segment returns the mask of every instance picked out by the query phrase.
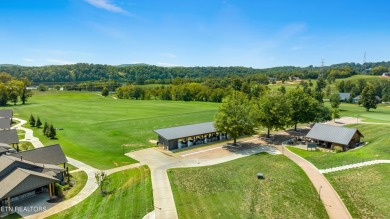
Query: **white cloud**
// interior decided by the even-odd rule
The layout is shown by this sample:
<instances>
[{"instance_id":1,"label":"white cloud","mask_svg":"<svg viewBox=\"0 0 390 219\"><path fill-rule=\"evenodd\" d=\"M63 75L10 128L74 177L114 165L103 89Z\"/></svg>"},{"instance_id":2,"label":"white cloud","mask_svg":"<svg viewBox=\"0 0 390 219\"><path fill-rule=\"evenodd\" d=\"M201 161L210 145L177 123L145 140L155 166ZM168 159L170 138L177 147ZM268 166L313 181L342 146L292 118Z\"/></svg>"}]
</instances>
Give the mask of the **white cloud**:
<instances>
[{"instance_id":1,"label":"white cloud","mask_svg":"<svg viewBox=\"0 0 390 219\"><path fill-rule=\"evenodd\" d=\"M64 60L53 59L49 59L46 61L51 62L53 62L59 64L66 64L64 65L70 64L74 64L76 63Z\"/></svg>"},{"instance_id":2,"label":"white cloud","mask_svg":"<svg viewBox=\"0 0 390 219\"><path fill-rule=\"evenodd\" d=\"M172 64L172 63L158 62L157 64L158 66L169 67L181 66L182 65Z\"/></svg>"},{"instance_id":3,"label":"white cloud","mask_svg":"<svg viewBox=\"0 0 390 219\"><path fill-rule=\"evenodd\" d=\"M24 58L22 59L28 62L35 62L35 60L30 58Z\"/></svg>"},{"instance_id":4,"label":"white cloud","mask_svg":"<svg viewBox=\"0 0 390 219\"><path fill-rule=\"evenodd\" d=\"M104 9L115 13L120 13L124 14L131 15L129 12L111 3L107 0L85 0L85 1L94 6L98 8Z\"/></svg>"}]
</instances>

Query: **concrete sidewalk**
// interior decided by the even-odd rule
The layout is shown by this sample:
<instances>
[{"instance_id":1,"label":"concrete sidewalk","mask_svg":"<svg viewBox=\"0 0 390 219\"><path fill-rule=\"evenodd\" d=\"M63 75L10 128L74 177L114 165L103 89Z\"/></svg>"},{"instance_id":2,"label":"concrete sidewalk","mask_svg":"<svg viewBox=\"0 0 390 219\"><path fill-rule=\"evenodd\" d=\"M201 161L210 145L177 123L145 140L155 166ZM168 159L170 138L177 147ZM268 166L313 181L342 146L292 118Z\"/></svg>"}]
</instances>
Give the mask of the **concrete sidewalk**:
<instances>
[{"instance_id":1,"label":"concrete sidewalk","mask_svg":"<svg viewBox=\"0 0 390 219\"><path fill-rule=\"evenodd\" d=\"M347 165L331 168L319 170L320 173L327 173L339 171L355 168L371 165L380 164L390 164L390 160L374 160L370 161L363 162Z\"/></svg>"},{"instance_id":2,"label":"concrete sidewalk","mask_svg":"<svg viewBox=\"0 0 390 219\"><path fill-rule=\"evenodd\" d=\"M310 180L319 193L319 195L325 207L327 212L330 219L351 219L352 217L341 199L330 183L328 181L323 174L321 174L317 168L312 164L306 160L299 156L293 153L283 146L282 150L286 156L300 166L304 171L307 175Z\"/></svg>"}]
</instances>

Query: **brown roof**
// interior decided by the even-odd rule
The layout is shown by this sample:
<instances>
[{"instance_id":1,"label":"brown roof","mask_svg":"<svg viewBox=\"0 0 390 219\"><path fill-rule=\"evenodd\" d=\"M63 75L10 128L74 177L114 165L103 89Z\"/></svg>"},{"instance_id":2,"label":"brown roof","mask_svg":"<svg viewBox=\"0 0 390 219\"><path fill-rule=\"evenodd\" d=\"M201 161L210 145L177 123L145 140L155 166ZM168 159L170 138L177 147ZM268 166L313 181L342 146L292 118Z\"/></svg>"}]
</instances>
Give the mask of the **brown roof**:
<instances>
[{"instance_id":1,"label":"brown roof","mask_svg":"<svg viewBox=\"0 0 390 219\"><path fill-rule=\"evenodd\" d=\"M13 111L11 110L0 110L0 118L7 118L9 119L13 117Z\"/></svg>"},{"instance_id":2,"label":"brown roof","mask_svg":"<svg viewBox=\"0 0 390 219\"><path fill-rule=\"evenodd\" d=\"M4 130L0 131L0 143L13 144L17 144L19 143L18 134L17 136L17 131L15 129L11 129L9 130Z\"/></svg>"},{"instance_id":3,"label":"brown roof","mask_svg":"<svg viewBox=\"0 0 390 219\"><path fill-rule=\"evenodd\" d=\"M10 129L11 125L11 123L10 119L6 118L0 118L0 130L3 129Z\"/></svg>"},{"instance_id":4,"label":"brown roof","mask_svg":"<svg viewBox=\"0 0 390 219\"><path fill-rule=\"evenodd\" d=\"M65 155L62 150L59 144L55 144L57 145L46 146L46 147L37 148L30 150L18 152L19 153L10 154L10 156L16 157L20 159L22 156L23 160L27 160L36 163L47 164L51 164L56 165L68 162Z\"/></svg>"},{"instance_id":5,"label":"brown roof","mask_svg":"<svg viewBox=\"0 0 390 219\"><path fill-rule=\"evenodd\" d=\"M57 179L49 175L28 170L20 168L17 168L5 178L0 182L0 199L10 197L24 193L40 187L45 186L51 183L58 181Z\"/></svg>"}]
</instances>

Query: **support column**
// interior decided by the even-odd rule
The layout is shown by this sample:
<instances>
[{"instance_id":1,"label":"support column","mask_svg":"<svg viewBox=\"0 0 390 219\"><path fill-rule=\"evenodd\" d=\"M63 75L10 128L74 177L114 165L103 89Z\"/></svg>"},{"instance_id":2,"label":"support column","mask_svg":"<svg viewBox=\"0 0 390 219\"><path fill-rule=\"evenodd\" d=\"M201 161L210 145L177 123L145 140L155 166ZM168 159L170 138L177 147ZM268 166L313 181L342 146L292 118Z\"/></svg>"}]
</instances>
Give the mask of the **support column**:
<instances>
[{"instance_id":1,"label":"support column","mask_svg":"<svg viewBox=\"0 0 390 219\"><path fill-rule=\"evenodd\" d=\"M52 192L51 183L47 186L49 186L49 197L51 200L52 196Z\"/></svg>"},{"instance_id":2,"label":"support column","mask_svg":"<svg viewBox=\"0 0 390 219\"><path fill-rule=\"evenodd\" d=\"M10 214L11 210L10 212L11 206L11 200L9 196L8 199L8 208L7 213Z\"/></svg>"}]
</instances>

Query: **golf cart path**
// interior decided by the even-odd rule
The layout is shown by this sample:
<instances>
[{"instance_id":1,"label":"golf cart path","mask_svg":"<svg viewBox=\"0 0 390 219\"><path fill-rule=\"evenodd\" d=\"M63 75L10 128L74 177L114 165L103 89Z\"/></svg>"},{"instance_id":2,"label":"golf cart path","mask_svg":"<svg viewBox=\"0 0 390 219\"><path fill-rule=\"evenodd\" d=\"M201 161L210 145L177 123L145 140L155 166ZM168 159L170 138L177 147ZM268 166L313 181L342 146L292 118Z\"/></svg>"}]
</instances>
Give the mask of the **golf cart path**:
<instances>
[{"instance_id":1,"label":"golf cart path","mask_svg":"<svg viewBox=\"0 0 390 219\"><path fill-rule=\"evenodd\" d=\"M370 161L363 162L347 165L332 168L324 169L319 170L320 173L328 173L345 170L355 168L357 168L370 165L379 164L390 164L390 160L374 160Z\"/></svg>"},{"instance_id":2,"label":"golf cart path","mask_svg":"<svg viewBox=\"0 0 390 219\"><path fill-rule=\"evenodd\" d=\"M165 219L174 219L178 218L176 207L172 191L167 172L168 169L173 168L208 166L226 162L262 152L266 152L272 154L281 154L278 150L272 147L266 146L259 146L235 153L225 154L221 157L217 158L214 157L210 158L203 158L199 157L182 155L183 156L170 156L154 148L151 148L133 152L126 154L130 157L139 161L143 164L148 165L151 171L152 184L154 204L155 209L154 212L150 218ZM202 154L202 151L197 151L196 155ZM204 152L210 151L207 148ZM221 147L220 150L224 150Z\"/></svg>"},{"instance_id":3,"label":"golf cart path","mask_svg":"<svg viewBox=\"0 0 390 219\"><path fill-rule=\"evenodd\" d=\"M39 213L34 214L19 212L18 213L25 218L34 219L39 219L47 217L65 210L76 205L82 201L90 196L98 187L95 181L95 173L101 170L92 167L82 162L66 156L68 163L76 167L81 171L85 171L88 177L86 184L83 188L77 195L72 198L68 200L63 201L44 211ZM32 143L35 148L45 147L40 141L40 140L33 135L33 131L30 129L21 126L27 123L27 121L17 118L12 118L20 122L20 123L11 128L16 129L25 130L25 138L20 141L28 141ZM111 169L104 171L109 175L116 172L141 166L143 164L138 163L134 164Z\"/></svg>"}]
</instances>

